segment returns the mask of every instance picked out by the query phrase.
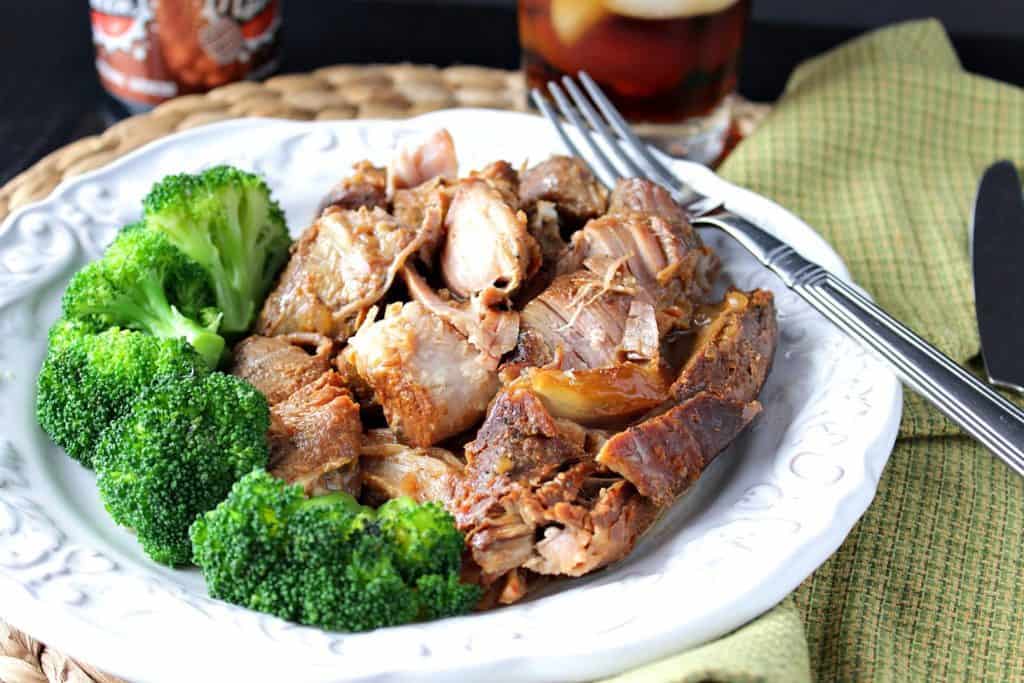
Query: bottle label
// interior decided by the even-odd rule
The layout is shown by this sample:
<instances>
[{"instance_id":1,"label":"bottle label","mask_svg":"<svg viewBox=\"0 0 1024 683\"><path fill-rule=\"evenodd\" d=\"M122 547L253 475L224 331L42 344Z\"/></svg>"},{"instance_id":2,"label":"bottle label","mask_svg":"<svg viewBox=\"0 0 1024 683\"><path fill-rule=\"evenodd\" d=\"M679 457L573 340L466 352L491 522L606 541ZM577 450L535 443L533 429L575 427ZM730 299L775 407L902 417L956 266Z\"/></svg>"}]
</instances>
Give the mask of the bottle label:
<instances>
[{"instance_id":1,"label":"bottle label","mask_svg":"<svg viewBox=\"0 0 1024 683\"><path fill-rule=\"evenodd\" d=\"M90 0L92 31L100 80L109 92L131 104L152 105L180 94L202 92L235 80L261 77L276 68L281 17L279 0Z\"/></svg>"}]
</instances>

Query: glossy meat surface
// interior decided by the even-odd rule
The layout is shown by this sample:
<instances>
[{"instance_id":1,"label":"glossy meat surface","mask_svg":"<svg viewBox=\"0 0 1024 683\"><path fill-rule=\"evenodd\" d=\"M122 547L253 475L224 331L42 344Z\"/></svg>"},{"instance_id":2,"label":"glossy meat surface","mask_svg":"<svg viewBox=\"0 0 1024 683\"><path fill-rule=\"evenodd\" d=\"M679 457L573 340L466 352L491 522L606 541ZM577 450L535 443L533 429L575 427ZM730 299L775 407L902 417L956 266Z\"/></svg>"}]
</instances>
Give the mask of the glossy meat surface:
<instances>
[{"instance_id":1,"label":"glossy meat surface","mask_svg":"<svg viewBox=\"0 0 1024 683\"><path fill-rule=\"evenodd\" d=\"M603 446L597 457L597 462L622 476L636 487L638 491L659 506L669 505L698 478L713 458L733 440L762 409L756 401L747 403L725 399L707 392L702 392L663 413L647 419L611 437Z\"/></svg>"},{"instance_id":2,"label":"glossy meat surface","mask_svg":"<svg viewBox=\"0 0 1024 683\"><path fill-rule=\"evenodd\" d=\"M711 309L711 318L697 333L692 354L672 387L672 392L678 400L684 400L703 391L709 391L727 399L745 402L754 400L759 395L772 365L778 334L773 295L763 289L747 293L731 290L721 304Z\"/></svg>"},{"instance_id":3,"label":"glossy meat surface","mask_svg":"<svg viewBox=\"0 0 1024 683\"><path fill-rule=\"evenodd\" d=\"M583 163L576 158L564 156L552 156L552 157L527 169L521 176L519 190L520 205L526 207L540 200L552 202L560 214L577 223L599 216L605 212L607 205L607 192Z\"/></svg>"}]
</instances>

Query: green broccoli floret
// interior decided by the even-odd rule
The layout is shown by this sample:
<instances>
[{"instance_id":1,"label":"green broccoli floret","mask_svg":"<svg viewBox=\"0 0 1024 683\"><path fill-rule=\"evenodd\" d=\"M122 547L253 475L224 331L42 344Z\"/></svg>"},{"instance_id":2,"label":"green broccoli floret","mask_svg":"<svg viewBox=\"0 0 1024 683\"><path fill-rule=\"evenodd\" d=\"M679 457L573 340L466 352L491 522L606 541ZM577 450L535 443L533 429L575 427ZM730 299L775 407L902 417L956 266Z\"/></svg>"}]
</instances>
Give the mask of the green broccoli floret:
<instances>
[{"instance_id":1,"label":"green broccoli floret","mask_svg":"<svg viewBox=\"0 0 1024 683\"><path fill-rule=\"evenodd\" d=\"M36 413L39 423L47 434L72 457L88 467L92 467L95 448L104 429L127 410L145 387L164 378L203 375L209 372L206 362L183 339L161 339L142 333L113 327L95 335L87 324L60 319L50 330L48 353L37 379Z\"/></svg>"},{"instance_id":2,"label":"green broccoli floret","mask_svg":"<svg viewBox=\"0 0 1024 683\"><path fill-rule=\"evenodd\" d=\"M102 434L94 462L100 497L115 522L134 529L145 552L155 561L171 566L186 564L192 555L188 529L198 515L211 509L225 499L236 480L254 469L266 467L268 455L266 435L269 425L269 410L264 396L246 382L231 375L217 372L201 377L176 378L151 385L140 394L131 408Z\"/></svg>"},{"instance_id":3,"label":"green broccoli floret","mask_svg":"<svg viewBox=\"0 0 1024 683\"><path fill-rule=\"evenodd\" d=\"M460 533L453 532L450 514L438 503L418 504L406 496L388 501L377 510L378 519L384 532L389 535L400 549L396 556L396 563L404 578L409 581L415 581L418 576L445 573L446 568L459 565L465 541Z\"/></svg>"},{"instance_id":4,"label":"green broccoli floret","mask_svg":"<svg viewBox=\"0 0 1024 683\"><path fill-rule=\"evenodd\" d=\"M179 248L207 272L215 292L217 306L223 314L221 330L231 333L247 331L281 267L287 259L291 242L282 210L272 198L268 186L259 176L228 166L216 166L196 175L183 174L168 176L155 185L144 201L144 220L147 226L164 234Z\"/></svg>"},{"instance_id":5,"label":"green broccoli floret","mask_svg":"<svg viewBox=\"0 0 1024 683\"><path fill-rule=\"evenodd\" d=\"M212 311L213 295L202 270L160 234L146 230L130 229L121 232L100 259L89 264L75 274L64 293L63 312L66 318L80 320L98 332L110 327L123 327L147 332L159 338L185 338L214 368L223 353L225 341L217 332L217 315Z\"/></svg>"},{"instance_id":6,"label":"green broccoli floret","mask_svg":"<svg viewBox=\"0 0 1024 683\"><path fill-rule=\"evenodd\" d=\"M347 493L336 493L307 500L300 485L290 486L264 472L254 471L236 483L226 501L196 520L190 531L196 564L202 569L211 596L294 621L334 630L359 631L467 613L480 598L480 587L459 582L462 539L451 516L434 504L419 505L405 498L386 503L379 511L361 505Z\"/></svg>"}]
</instances>

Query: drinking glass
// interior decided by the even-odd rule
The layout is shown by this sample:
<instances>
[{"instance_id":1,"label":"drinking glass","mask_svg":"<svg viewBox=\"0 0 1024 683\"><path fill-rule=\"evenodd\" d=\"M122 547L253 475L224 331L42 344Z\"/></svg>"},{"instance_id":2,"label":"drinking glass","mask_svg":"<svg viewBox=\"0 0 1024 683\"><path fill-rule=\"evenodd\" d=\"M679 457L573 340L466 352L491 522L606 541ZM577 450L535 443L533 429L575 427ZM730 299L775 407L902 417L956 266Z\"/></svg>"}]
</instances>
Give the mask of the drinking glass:
<instances>
[{"instance_id":1,"label":"drinking glass","mask_svg":"<svg viewBox=\"0 0 1024 683\"><path fill-rule=\"evenodd\" d=\"M543 87L547 81L585 70L597 81L623 114L645 134L670 153L710 164L721 155L731 126L728 96L736 90L739 57L750 12L751 0L519 0L518 24L524 70L530 87Z\"/></svg>"}]
</instances>

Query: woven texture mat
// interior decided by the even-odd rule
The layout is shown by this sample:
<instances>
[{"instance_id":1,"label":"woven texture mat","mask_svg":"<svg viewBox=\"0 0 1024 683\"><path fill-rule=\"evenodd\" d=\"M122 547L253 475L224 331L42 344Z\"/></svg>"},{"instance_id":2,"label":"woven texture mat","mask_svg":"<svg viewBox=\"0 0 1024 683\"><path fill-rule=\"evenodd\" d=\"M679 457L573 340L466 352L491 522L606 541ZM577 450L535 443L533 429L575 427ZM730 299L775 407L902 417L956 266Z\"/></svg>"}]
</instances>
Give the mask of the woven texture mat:
<instances>
[{"instance_id":1,"label":"woven texture mat","mask_svg":"<svg viewBox=\"0 0 1024 683\"><path fill-rule=\"evenodd\" d=\"M477 107L525 111L526 88L522 72L471 66L455 66L442 69L430 65L396 64L392 65L334 65L306 74L279 75L262 82L240 82L224 86L204 95L187 95L164 103L148 113L131 117L112 126L101 134L82 138L50 154L0 188L0 222L14 209L47 196L62 180L96 169L145 144L169 134L220 121L245 117L267 117L306 120L334 120L364 118L404 118L451 107ZM120 681L56 651L0 621L0 683L106 683ZM750 134L770 108L735 96L729 100L740 138Z\"/></svg>"},{"instance_id":2,"label":"woven texture mat","mask_svg":"<svg viewBox=\"0 0 1024 683\"><path fill-rule=\"evenodd\" d=\"M215 122L244 117L269 117L303 120L334 120L360 118L405 118L435 110L454 107L477 107L525 111L526 88L522 72L471 66L455 66L442 69L429 65L396 64L392 65L335 65L306 74L290 74L273 77L263 82L240 82L224 86L204 95L187 95L164 103L152 111L123 120L101 134L82 138L48 155L0 189L0 221L13 209L46 196L61 180L93 170L149 142L172 133ZM733 97L730 101L740 137L745 137L767 113L768 107Z\"/></svg>"}]
</instances>

